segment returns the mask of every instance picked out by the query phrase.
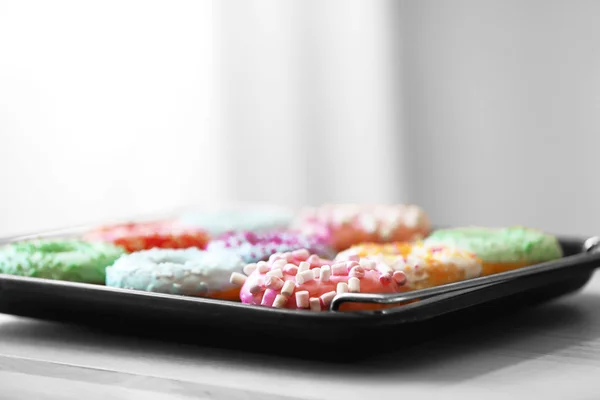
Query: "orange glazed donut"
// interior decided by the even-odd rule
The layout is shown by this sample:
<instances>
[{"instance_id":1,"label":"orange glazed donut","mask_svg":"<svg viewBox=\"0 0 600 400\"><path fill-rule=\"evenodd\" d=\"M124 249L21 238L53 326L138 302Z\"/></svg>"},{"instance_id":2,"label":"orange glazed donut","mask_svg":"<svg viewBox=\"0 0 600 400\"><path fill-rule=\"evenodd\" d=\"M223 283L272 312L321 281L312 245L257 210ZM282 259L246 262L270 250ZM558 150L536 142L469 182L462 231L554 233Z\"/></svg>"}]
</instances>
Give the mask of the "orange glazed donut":
<instances>
[{"instance_id":1,"label":"orange glazed donut","mask_svg":"<svg viewBox=\"0 0 600 400\"><path fill-rule=\"evenodd\" d=\"M339 262L351 260L360 260L361 264L368 261L377 265L378 269L392 273L399 271L403 272L407 279L406 284L398 289L402 292L423 289L473 278L481 276L483 268L481 260L473 253L460 249L444 246L426 246L422 242L408 243L403 242L380 245L371 243L354 246L338 254L334 262Z\"/></svg>"},{"instance_id":2,"label":"orange glazed donut","mask_svg":"<svg viewBox=\"0 0 600 400\"><path fill-rule=\"evenodd\" d=\"M202 230L190 228L185 228L172 221L159 221L155 222L127 223L101 227L84 235L85 240L108 242L112 243L123 248L128 252L147 250L154 248L173 249L182 249L194 247L201 249L205 249L209 239L208 234Z\"/></svg>"},{"instance_id":3,"label":"orange glazed donut","mask_svg":"<svg viewBox=\"0 0 600 400\"><path fill-rule=\"evenodd\" d=\"M413 205L363 205L341 204L339 205L325 205L314 208L307 208L301 211L294 222L293 227L307 234L323 236L328 239L329 245L337 251L341 251L355 244L367 242L379 243L398 242L419 240L425 237L431 230L429 219L426 214L420 207Z\"/></svg>"}]
</instances>

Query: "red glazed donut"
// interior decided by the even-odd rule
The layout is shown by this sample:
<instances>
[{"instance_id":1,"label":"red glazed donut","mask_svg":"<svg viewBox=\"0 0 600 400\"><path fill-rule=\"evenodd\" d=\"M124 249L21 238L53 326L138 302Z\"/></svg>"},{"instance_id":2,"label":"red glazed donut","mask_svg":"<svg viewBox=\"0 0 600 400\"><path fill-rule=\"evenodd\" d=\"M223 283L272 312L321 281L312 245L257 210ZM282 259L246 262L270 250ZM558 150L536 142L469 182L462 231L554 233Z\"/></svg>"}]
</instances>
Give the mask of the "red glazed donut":
<instances>
[{"instance_id":1,"label":"red glazed donut","mask_svg":"<svg viewBox=\"0 0 600 400\"><path fill-rule=\"evenodd\" d=\"M158 221L154 222L128 223L106 226L100 228L92 231L84 235L85 240L94 241L110 242L125 249L128 253L143 250L148 250L153 248L174 249L182 249L194 247L201 249L205 249L209 239L208 234L202 230L183 227L172 221Z\"/></svg>"},{"instance_id":2,"label":"red glazed donut","mask_svg":"<svg viewBox=\"0 0 600 400\"><path fill-rule=\"evenodd\" d=\"M389 274L379 271L374 263L367 260L362 262L354 261L346 261L337 263L309 254L308 250L303 249L288 253L277 253L272 255L269 260L247 265L244 269L245 275L233 272L230 281L241 286L240 298L243 303L277 308L300 309L315 311L327 310L336 294L345 292L366 293L396 293L406 281L405 273L399 271ZM382 306L365 304L351 304L351 309L362 310L380 308Z\"/></svg>"},{"instance_id":3,"label":"red glazed donut","mask_svg":"<svg viewBox=\"0 0 600 400\"><path fill-rule=\"evenodd\" d=\"M339 205L325 205L314 208L307 208L301 211L294 222L293 227L307 234L323 236L328 239L329 245L337 251L342 251L356 244L368 242L375 243L402 242L419 240L428 235L431 229L429 220L426 214L420 207L413 205L363 205L341 204Z\"/></svg>"}]
</instances>

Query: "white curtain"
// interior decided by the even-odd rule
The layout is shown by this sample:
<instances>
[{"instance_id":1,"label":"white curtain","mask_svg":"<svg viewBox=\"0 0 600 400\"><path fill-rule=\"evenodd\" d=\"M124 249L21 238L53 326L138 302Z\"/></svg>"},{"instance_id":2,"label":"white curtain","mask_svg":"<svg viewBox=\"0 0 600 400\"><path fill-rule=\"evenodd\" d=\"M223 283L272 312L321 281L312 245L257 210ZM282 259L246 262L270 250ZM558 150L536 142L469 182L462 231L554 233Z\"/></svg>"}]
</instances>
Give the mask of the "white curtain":
<instances>
[{"instance_id":1,"label":"white curtain","mask_svg":"<svg viewBox=\"0 0 600 400\"><path fill-rule=\"evenodd\" d=\"M210 128L211 98L214 91L213 60L214 39L212 4L210 0L126 0L88 1L66 0L0 0L0 235L19 233L147 213L203 200L206 193L221 200L226 194L225 182L217 172L221 161L219 139Z\"/></svg>"},{"instance_id":2,"label":"white curtain","mask_svg":"<svg viewBox=\"0 0 600 400\"><path fill-rule=\"evenodd\" d=\"M402 169L400 71L398 39L391 35L395 21L397 2L389 1L336 0L332 1L240 0L218 1L219 19L222 131L228 146L225 156L230 161L229 178L233 198L254 201L271 201L293 205L314 204L326 201L387 202L406 197Z\"/></svg>"},{"instance_id":3,"label":"white curtain","mask_svg":"<svg viewBox=\"0 0 600 400\"><path fill-rule=\"evenodd\" d=\"M560 233L591 234L600 232L600 190L597 184L600 137L600 29L600 2L549 0L419 0L331 0L107 1L103 2L0 0L0 178L3 186L0 202L0 233L45 228L161 210L191 203L212 203L224 200L271 202L296 205L343 201L372 202L410 201L422 204L438 224L525 224Z\"/></svg>"},{"instance_id":4,"label":"white curtain","mask_svg":"<svg viewBox=\"0 0 600 400\"><path fill-rule=\"evenodd\" d=\"M272 199L293 203L318 203L324 201L412 201L423 205L437 224L478 224L497 225L524 224L559 233L588 235L600 233L600 189L598 185L600 138L600 54L600 1L501 0L315 1L221 0L222 95L226 98L222 112L230 156L239 158L228 175L236 197L247 199Z\"/></svg>"}]
</instances>

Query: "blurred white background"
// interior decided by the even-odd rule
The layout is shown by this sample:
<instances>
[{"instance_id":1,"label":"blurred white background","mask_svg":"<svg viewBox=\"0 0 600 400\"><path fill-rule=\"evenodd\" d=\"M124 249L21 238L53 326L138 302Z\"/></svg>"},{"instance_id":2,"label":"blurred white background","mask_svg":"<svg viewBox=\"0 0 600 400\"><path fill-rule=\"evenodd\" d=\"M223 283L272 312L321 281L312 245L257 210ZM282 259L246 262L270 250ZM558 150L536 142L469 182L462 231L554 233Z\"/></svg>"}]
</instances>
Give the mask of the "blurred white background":
<instances>
[{"instance_id":1,"label":"blurred white background","mask_svg":"<svg viewBox=\"0 0 600 400\"><path fill-rule=\"evenodd\" d=\"M600 190L597 183L600 119L600 24L600 3L592 1L527 0L397 1L330 0L110 1L101 2L0 0L0 177L4 183L0 212L0 232L8 234L162 210L175 206L231 200L264 201L298 205L328 201L411 202L422 204L438 224L525 224L564 234L591 234L600 232Z\"/></svg>"}]
</instances>

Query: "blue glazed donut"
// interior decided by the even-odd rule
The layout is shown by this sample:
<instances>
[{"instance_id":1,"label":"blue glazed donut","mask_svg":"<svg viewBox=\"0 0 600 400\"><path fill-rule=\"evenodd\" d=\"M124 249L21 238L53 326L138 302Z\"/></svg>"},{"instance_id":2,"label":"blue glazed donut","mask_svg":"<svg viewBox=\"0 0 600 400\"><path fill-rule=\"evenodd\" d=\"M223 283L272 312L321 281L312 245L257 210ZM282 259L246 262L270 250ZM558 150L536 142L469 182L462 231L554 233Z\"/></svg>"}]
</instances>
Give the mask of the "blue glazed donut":
<instances>
[{"instance_id":1,"label":"blue glazed donut","mask_svg":"<svg viewBox=\"0 0 600 400\"><path fill-rule=\"evenodd\" d=\"M161 293L234 300L239 300L239 288L229 282L230 276L234 273L242 273L246 262L236 253L229 250L223 250L203 251L196 248L180 249L164 249L154 248L123 255L111 266L106 269L106 286Z\"/></svg>"}]
</instances>

